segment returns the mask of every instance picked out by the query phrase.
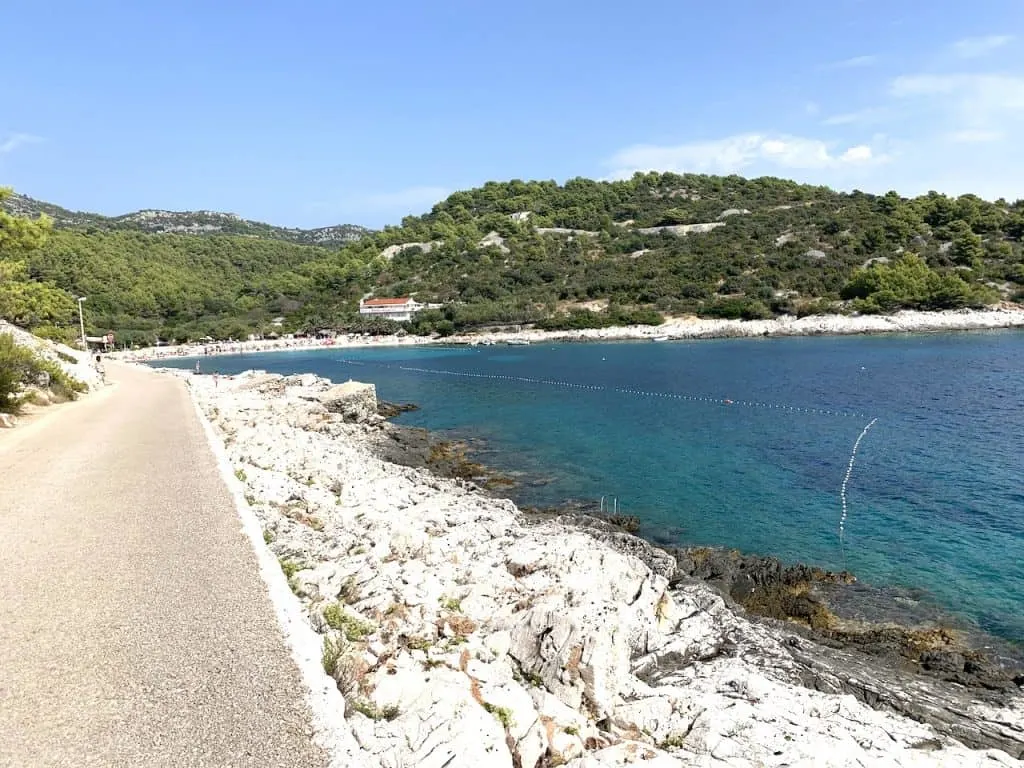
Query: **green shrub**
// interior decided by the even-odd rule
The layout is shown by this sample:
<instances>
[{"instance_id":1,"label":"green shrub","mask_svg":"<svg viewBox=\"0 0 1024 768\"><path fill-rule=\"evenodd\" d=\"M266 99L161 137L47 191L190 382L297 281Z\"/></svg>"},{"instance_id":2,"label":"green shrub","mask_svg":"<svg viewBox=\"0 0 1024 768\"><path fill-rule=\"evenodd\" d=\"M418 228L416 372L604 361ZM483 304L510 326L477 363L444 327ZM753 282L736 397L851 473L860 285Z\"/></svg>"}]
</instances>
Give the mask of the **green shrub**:
<instances>
[{"instance_id":1,"label":"green shrub","mask_svg":"<svg viewBox=\"0 0 1024 768\"><path fill-rule=\"evenodd\" d=\"M290 580L298 571L302 570L301 564L295 561L288 559L283 559L279 558L279 564L285 576Z\"/></svg>"},{"instance_id":2,"label":"green shrub","mask_svg":"<svg viewBox=\"0 0 1024 768\"><path fill-rule=\"evenodd\" d=\"M79 339L79 333L77 328L73 326L38 325L31 328L33 334L38 337L51 340L71 346L74 346ZM71 363L77 362L71 356L57 352L58 356L66 362Z\"/></svg>"},{"instance_id":3,"label":"green shrub","mask_svg":"<svg viewBox=\"0 0 1024 768\"><path fill-rule=\"evenodd\" d=\"M85 391L85 385L69 376L64 371L57 363L38 356L29 349L16 344L11 334L0 334L0 412L17 413L23 403L17 395L21 388L38 380L46 373L49 379L49 389L60 398L67 400L75 399L78 393Z\"/></svg>"},{"instance_id":4,"label":"green shrub","mask_svg":"<svg viewBox=\"0 0 1024 768\"><path fill-rule=\"evenodd\" d=\"M322 665L325 672L329 675L333 677L336 673L340 664L346 653L347 647L346 643L339 637L324 637L322 648Z\"/></svg>"},{"instance_id":5,"label":"green shrub","mask_svg":"<svg viewBox=\"0 0 1024 768\"><path fill-rule=\"evenodd\" d=\"M323 613L324 620L330 628L342 632L346 639L353 642L364 638L376 629L373 625L346 612L341 602L334 602L325 607Z\"/></svg>"},{"instance_id":6,"label":"green shrub","mask_svg":"<svg viewBox=\"0 0 1024 768\"><path fill-rule=\"evenodd\" d=\"M936 310L983 306L996 300L996 296L983 286L969 284L956 273L935 271L918 255L908 254L891 263L876 263L856 271L841 291L842 298L852 300L853 310L869 314L894 311L903 308Z\"/></svg>"},{"instance_id":7,"label":"green shrub","mask_svg":"<svg viewBox=\"0 0 1024 768\"><path fill-rule=\"evenodd\" d=\"M351 705L351 709L373 720L378 721L380 720L391 721L399 717L400 711L396 705L390 705L382 707L378 707L372 703L364 700L358 700Z\"/></svg>"},{"instance_id":8,"label":"green shrub","mask_svg":"<svg viewBox=\"0 0 1024 768\"><path fill-rule=\"evenodd\" d=\"M446 610L450 612L457 613L461 612L461 601L455 598L442 598L440 605Z\"/></svg>"}]
</instances>

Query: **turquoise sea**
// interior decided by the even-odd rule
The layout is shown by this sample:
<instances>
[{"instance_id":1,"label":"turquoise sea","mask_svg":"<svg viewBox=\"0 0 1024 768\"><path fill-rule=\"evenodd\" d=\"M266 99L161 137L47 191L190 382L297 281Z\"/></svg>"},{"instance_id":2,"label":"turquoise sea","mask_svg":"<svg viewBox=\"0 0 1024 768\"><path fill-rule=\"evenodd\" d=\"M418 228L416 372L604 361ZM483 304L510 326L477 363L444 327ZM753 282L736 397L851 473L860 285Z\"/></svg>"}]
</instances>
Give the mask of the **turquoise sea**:
<instances>
[{"instance_id":1,"label":"turquoise sea","mask_svg":"<svg viewBox=\"0 0 1024 768\"><path fill-rule=\"evenodd\" d=\"M301 351L202 359L203 371L229 373L255 368L284 373L312 372L338 380L373 381L384 400L416 403L422 408L399 421L477 441L484 463L522 477L511 495L520 503L544 505L574 499L616 498L621 512L641 518L645 537L664 543L720 545L836 569L847 567L868 583L907 588L921 601L933 602L979 628L1015 642L1024 642L1024 334L1007 331L939 335L578 344ZM841 541L841 491L855 441L872 419L878 419L862 439L846 488L848 508ZM191 368L195 359L158 363Z\"/></svg>"}]
</instances>

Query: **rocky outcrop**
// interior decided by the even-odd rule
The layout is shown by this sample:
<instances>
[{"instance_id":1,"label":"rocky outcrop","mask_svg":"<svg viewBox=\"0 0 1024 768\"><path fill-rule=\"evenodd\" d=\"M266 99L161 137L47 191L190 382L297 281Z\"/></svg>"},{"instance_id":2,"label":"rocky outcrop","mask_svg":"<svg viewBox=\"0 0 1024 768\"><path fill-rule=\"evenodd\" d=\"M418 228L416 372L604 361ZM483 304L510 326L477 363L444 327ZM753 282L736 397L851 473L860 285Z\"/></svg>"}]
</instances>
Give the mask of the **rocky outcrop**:
<instances>
[{"instance_id":1,"label":"rocky outcrop","mask_svg":"<svg viewBox=\"0 0 1024 768\"><path fill-rule=\"evenodd\" d=\"M367 422L377 415L377 402L375 386L372 384L350 381L345 383L332 387L318 396L319 402L325 407L328 412L340 415L344 421L351 423L358 423Z\"/></svg>"},{"instance_id":2,"label":"rocky outcrop","mask_svg":"<svg viewBox=\"0 0 1024 768\"><path fill-rule=\"evenodd\" d=\"M975 766L1020 765L1003 751L967 749L961 741L913 719L873 708L844 690L880 687L872 676L852 675L839 657L787 629L747 620L708 585L687 579L669 582L669 563L646 544L629 544L612 529L597 531L606 541L552 517L527 526L513 503L481 495L473 486L377 459L367 446L382 426L350 422L323 402L330 385L321 381L245 389L245 377L214 384L196 376L191 391L220 433L268 541L324 642L324 663L348 701L347 724L370 760L383 766L571 766L802 765ZM1011 747L1024 731L1024 711L964 700L958 712L987 737ZM908 705L930 706L919 690L907 691Z\"/></svg>"},{"instance_id":3,"label":"rocky outcrop","mask_svg":"<svg viewBox=\"0 0 1024 768\"><path fill-rule=\"evenodd\" d=\"M559 227L535 227L534 231L539 234L544 235L549 234L558 235L597 237L600 233L596 231L575 228Z\"/></svg>"},{"instance_id":4,"label":"rocky outcrop","mask_svg":"<svg viewBox=\"0 0 1024 768\"><path fill-rule=\"evenodd\" d=\"M669 234L679 236L685 236L691 234L703 234L725 225L725 221L719 221L715 222L711 222L681 225L669 225L639 228L636 231L641 234Z\"/></svg>"},{"instance_id":5,"label":"rocky outcrop","mask_svg":"<svg viewBox=\"0 0 1024 768\"><path fill-rule=\"evenodd\" d=\"M382 259L391 260L395 256L409 249L417 248L421 253L426 254L430 253L436 247L443 245L443 241L432 241L428 242L413 242L388 246L382 250L380 255Z\"/></svg>"},{"instance_id":6,"label":"rocky outcrop","mask_svg":"<svg viewBox=\"0 0 1024 768\"><path fill-rule=\"evenodd\" d=\"M478 247L482 248L493 247L506 254L512 250L505 244L505 240L497 231L491 231L483 238L478 242Z\"/></svg>"}]
</instances>

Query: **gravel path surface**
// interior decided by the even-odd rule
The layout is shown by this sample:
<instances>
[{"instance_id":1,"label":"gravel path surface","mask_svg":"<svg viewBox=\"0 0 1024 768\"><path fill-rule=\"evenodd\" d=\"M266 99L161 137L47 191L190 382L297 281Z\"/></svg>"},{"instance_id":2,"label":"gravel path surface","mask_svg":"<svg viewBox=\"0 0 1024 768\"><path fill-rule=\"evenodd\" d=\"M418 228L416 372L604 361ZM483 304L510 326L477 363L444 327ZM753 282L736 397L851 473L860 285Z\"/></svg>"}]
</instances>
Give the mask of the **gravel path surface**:
<instances>
[{"instance_id":1,"label":"gravel path surface","mask_svg":"<svg viewBox=\"0 0 1024 768\"><path fill-rule=\"evenodd\" d=\"M311 741L312 727L299 674L286 647L249 544L181 380L110 364L107 373L118 385L0 437L0 757L2 766L327 766L326 755Z\"/></svg>"}]
</instances>

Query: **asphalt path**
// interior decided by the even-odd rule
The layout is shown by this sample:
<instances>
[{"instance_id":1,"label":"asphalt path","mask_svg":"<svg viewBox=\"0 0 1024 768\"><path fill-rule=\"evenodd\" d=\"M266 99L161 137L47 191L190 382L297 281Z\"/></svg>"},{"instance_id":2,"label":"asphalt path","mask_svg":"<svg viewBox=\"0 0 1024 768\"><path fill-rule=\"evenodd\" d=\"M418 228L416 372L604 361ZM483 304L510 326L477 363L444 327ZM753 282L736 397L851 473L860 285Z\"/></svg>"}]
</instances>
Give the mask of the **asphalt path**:
<instances>
[{"instance_id":1,"label":"asphalt path","mask_svg":"<svg viewBox=\"0 0 1024 768\"><path fill-rule=\"evenodd\" d=\"M111 363L107 370L113 386L0 434L0 766L327 766L326 754L312 742L312 726L298 669L290 656L227 487L221 477L182 380Z\"/></svg>"}]
</instances>

